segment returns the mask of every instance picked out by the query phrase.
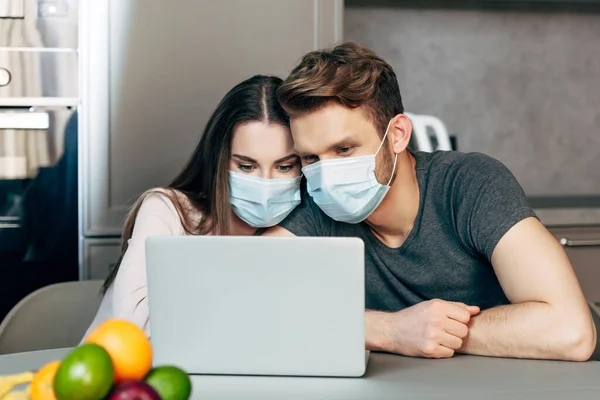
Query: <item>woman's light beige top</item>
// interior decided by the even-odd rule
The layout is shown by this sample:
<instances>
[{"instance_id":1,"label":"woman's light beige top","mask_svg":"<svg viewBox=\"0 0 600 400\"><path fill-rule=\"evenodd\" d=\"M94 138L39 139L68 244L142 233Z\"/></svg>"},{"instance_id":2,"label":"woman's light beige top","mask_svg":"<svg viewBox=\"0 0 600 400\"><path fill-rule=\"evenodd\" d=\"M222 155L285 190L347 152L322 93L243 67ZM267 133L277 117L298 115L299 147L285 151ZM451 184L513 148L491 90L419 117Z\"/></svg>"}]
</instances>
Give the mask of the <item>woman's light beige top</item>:
<instances>
[{"instance_id":1,"label":"woman's light beige top","mask_svg":"<svg viewBox=\"0 0 600 400\"><path fill-rule=\"evenodd\" d=\"M128 247L120 266L115 280L106 293L95 317L85 336L97 326L108 319L117 318L125 319L134 323L145 330L149 337L149 314L147 298L147 287L145 249L145 239L150 236L157 235L165 236L166 235L181 236L186 234L176 209L171 200L163 194L151 194L144 199L136 219L132 236L128 243ZM176 193L182 197L181 193Z\"/></svg>"}]
</instances>

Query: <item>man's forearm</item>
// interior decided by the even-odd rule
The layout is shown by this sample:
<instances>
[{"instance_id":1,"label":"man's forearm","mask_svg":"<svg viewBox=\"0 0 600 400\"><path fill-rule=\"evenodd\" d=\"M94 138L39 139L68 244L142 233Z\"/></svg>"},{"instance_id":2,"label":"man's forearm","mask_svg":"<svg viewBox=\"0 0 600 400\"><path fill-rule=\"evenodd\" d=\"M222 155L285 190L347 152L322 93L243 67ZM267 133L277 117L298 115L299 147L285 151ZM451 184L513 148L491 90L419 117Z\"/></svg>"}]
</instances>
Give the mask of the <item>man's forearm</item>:
<instances>
[{"instance_id":1,"label":"man's forearm","mask_svg":"<svg viewBox=\"0 0 600 400\"><path fill-rule=\"evenodd\" d=\"M458 352L477 355L520 358L553 359L583 361L589 357L591 341L595 342L595 329L584 322L569 320L568 313L560 313L547 303L535 302L527 302L519 304L512 304L489 309L472 318L469 324L469 333Z\"/></svg>"}]
</instances>

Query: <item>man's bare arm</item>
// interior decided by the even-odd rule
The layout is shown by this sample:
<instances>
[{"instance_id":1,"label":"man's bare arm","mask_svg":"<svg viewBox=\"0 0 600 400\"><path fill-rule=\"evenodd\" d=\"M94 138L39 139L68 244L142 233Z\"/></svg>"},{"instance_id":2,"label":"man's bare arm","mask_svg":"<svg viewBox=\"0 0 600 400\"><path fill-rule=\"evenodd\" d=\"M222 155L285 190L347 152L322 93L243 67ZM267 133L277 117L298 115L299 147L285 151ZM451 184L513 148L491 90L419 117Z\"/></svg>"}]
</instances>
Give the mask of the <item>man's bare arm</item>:
<instances>
[{"instance_id":1,"label":"man's bare arm","mask_svg":"<svg viewBox=\"0 0 600 400\"><path fill-rule=\"evenodd\" d=\"M596 346L596 330L587 304L568 258L560 245L539 221L534 218L528 218L515 225L499 242L492 256L492 264L501 285L511 304L486 310L475 316L469 322L469 332L459 352L478 355L521 358L554 359L581 361L589 359Z\"/></svg>"}]
</instances>

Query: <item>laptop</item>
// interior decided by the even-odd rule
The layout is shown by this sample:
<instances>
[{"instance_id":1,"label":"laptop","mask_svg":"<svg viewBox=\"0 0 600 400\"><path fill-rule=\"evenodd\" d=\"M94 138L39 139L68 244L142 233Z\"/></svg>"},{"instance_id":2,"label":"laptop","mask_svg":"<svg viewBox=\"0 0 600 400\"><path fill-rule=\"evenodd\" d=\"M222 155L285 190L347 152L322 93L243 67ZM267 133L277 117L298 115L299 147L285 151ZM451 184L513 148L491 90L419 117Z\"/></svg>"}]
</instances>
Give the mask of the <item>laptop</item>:
<instances>
[{"instance_id":1,"label":"laptop","mask_svg":"<svg viewBox=\"0 0 600 400\"><path fill-rule=\"evenodd\" d=\"M151 339L153 346L155 365L177 365L192 374L302 376L359 377L365 373L369 353L365 351L364 316L365 307L364 242L357 238L193 236L154 236L146 239L146 256Z\"/></svg>"}]
</instances>

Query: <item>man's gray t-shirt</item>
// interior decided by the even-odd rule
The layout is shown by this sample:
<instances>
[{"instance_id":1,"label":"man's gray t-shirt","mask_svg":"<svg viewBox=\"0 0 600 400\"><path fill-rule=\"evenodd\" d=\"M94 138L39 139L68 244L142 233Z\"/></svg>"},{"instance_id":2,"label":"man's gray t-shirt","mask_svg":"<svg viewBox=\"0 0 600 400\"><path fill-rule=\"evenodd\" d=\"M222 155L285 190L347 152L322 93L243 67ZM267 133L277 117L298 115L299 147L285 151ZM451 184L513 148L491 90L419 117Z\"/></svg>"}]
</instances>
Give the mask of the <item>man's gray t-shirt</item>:
<instances>
[{"instance_id":1,"label":"man's gray t-shirt","mask_svg":"<svg viewBox=\"0 0 600 400\"><path fill-rule=\"evenodd\" d=\"M307 194L302 203L279 225L298 236L329 236L361 238L365 244L366 309L396 311L429 299L437 298L479 306L484 309L508 303L491 264L491 256L498 242L508 230L518 222L528 217L537 217L529 206L523 190L509 170L497 160L479 153L441 152L427 153L415 151L416 172L420 193L419 209L413 228L400 248L390 248L376 238L366 223L348 224L335 221L324 214Z\"/></svg>"}]
</instances>

